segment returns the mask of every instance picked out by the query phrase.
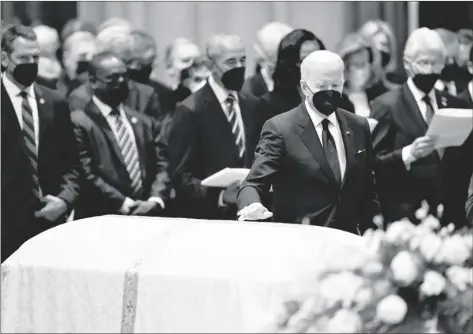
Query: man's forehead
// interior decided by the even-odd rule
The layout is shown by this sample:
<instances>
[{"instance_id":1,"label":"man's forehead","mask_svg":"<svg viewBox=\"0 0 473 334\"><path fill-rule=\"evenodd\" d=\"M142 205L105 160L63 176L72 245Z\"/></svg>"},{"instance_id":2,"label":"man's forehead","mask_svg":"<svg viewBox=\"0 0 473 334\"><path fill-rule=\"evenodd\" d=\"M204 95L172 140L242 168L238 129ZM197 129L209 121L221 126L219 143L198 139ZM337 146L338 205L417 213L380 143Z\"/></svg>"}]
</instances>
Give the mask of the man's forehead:
<instances>
[{"instance_id":1,"label":"man's forehead","mask_svg":"<svg viewBox=\"0 0 473 334\"><path fill-rule=\"evenodd\" d=\"M108 58L101 61L99 65L98 72L107 75L113 73L124 73L128 70L127 69L124 63L118 59L114 57L112 58Z\"/></svg>"},{"instance_id":2,"label":"man's forehead","mask_svg":"<svg viewBox=\"0 0 473 334\"><path fill-rule=\"evenodd\" d=\"M13 52L17 51L18 52L24 51L29 52L35 52L39 53L39 43L35 40L29 40L22 37L19 37L14 40L12 44L12 48Z\"/></svg>"},{"instance_id":3,"label":"man's forehead","mask_svg":"<svg viewBox=\"0 0 473 334\"><path fill-rule=\"evenodd\" d=\"M192 58L200 56L200 52L197 46L192 44L186 44L180 46L176 48L175 52L175 56L177 59L188 58Z\"/></svg>"}]
</instances>

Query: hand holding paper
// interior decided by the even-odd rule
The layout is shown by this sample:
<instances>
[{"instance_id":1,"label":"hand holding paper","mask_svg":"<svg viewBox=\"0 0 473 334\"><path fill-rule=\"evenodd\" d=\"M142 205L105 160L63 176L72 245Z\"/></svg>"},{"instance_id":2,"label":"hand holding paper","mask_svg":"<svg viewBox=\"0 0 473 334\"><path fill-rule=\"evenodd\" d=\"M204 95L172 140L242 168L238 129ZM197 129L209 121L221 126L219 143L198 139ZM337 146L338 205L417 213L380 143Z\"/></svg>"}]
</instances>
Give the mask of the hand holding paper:
<instances>
[{"instance_id":1,"label":"hand holding paper","mask_svg":"<svg viewBox=\"0 0 473 334\"><path fill-rule=\"evenodd\" d=\"M272 213L265 208L261 203L253 203L245 207L240 211L236 214L239 216L238 220L240 221L251 220L249 221L263 220L267 219L273 216L273 213Z\"/></svg>"}]
</instances>

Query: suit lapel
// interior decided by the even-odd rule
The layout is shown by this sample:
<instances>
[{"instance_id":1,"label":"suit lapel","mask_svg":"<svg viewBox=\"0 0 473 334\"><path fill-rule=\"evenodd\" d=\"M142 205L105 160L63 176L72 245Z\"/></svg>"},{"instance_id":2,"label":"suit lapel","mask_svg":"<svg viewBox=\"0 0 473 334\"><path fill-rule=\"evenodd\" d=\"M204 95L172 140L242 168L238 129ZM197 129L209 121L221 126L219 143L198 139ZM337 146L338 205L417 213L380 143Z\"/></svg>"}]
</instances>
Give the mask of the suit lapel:
<instances>
[{"instance_id":1,"label":"suit lapel","mask_svg":"<svg viewBox=\"0 0 473 334\"><path fill-rule=\"evenodd\" d=\"M337 184L337 182L329 164L327 162L323 148L317 133L303 102L298 108L299 118L298 125L300 129L299 135L301 139L316 161L318 163L327 179L333 184Z\"/></svg>"},{"instance_id":2,"label":"suit lapel","mask_svg":"<svg viewBox=\"0 0 473 334\"><path fill-rule=\"evenodd\" d=\"M144 132L142 124L138 118L134 117L128 108L124 106L125 113L130 124L133 130L137 148L139 159L139 163L141 171L142 180L146 179L145 172L146 174L145 162L146 156L144 138Z\"/></svg>"},{"instance_id":3,"label":"suit lapel","mask_svg":"<svg viewBox=\"0 0 473 334\"><path fill-rule=\"evenodd\" d=\"M404 98L404 102L408 109L403 109L404 117L412 119L412 123L416 128L418 133L424 135L427 129L427 125L425 121L422 116L417 103L406 82L402 87L402 94Z\"/></svg>"},{"instance_id":4,"label":"suit lapel","mask_svg":"<svg viewBox=\"0 0 473 334\"><path fill-rule=\"evenodd\" d=\"M346 167L344 176L342 182L341 188L343 188L350 173L353 169L355 162L355 157L356 151L354 133L350 128L347 118L340 112L340 109L337 109L336 113L342 135L343 140L345 149L346 161Z\"/></svg>"}]
</instances>

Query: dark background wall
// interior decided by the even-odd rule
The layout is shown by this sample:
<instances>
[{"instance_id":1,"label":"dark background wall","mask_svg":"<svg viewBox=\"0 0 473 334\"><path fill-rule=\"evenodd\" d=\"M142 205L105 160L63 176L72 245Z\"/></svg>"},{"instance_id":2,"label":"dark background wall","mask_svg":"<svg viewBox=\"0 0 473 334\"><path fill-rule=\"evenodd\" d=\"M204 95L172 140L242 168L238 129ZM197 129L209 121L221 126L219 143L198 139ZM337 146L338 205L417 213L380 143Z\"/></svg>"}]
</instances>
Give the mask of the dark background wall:
<instances>
[{"instance_id":1,"label":"dark background wall","mask_svg":"<svg viewBox=\"0 0 473 334\"><path fill-rule=\"evenodd\" d=\"M430 28L446 28L455 31L464 28L473 29L473 1L419 1L419 26L424 26Z\"/></svg>"}]
</instances>

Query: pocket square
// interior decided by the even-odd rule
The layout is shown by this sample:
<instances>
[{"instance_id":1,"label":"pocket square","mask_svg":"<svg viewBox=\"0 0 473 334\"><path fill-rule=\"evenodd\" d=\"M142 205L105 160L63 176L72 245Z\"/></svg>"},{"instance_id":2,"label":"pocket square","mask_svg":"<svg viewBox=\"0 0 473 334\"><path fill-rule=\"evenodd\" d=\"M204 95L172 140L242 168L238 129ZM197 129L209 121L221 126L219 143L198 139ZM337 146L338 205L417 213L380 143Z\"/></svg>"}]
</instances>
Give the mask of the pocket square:
<instances>
[{"instance_id":1,"label":"pocket square","mask_svg":"<svg viewBox=\"0 0 473 334\"><path fill-rule=\"evenodd\" d=\"M365 149L361 149L363 150L358 150L357 154L361 154L361 153L365 152Z\"/></svg>"}]
</instances>

